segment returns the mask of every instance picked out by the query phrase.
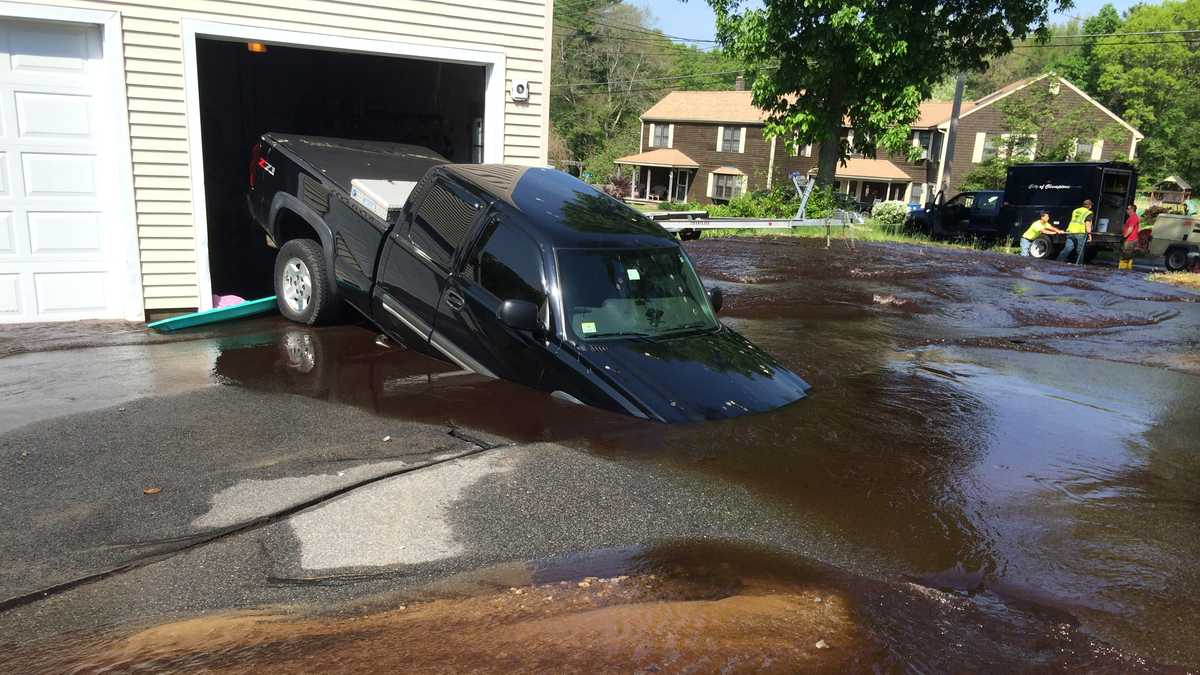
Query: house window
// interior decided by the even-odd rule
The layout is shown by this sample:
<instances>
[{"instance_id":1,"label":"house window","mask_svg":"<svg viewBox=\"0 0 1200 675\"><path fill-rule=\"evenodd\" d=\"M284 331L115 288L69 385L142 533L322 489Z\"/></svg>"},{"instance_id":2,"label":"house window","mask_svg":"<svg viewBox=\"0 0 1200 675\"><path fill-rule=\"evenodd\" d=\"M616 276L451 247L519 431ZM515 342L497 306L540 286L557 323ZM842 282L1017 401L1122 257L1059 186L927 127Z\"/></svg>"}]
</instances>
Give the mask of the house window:
<instances>
[{"instance_id":1,"label":"house window","mask_svg":"<svg viewBox=\"0 0 1200 675\"><path fill-rule=\"evenodd\" d=\"M918 131L914 133L913 144L922 150L922 159L928 159L931 155L932 131Z\"/></svg>"},{"instance_id":2,"label":"house window","mask_svg":"<svg viewBox=\"0 0 1200 675\"><path fill-rule=\"evenodd\" d=\"M810 143L802 145L797 141L790 144L790 155L794 157L812 157L813 144Z\"/></svg>"},{"instance_id":3,"label":"house window","mask_svg":"<svg viewBox=\"0 0 1200 675\"><path fill-rule=\"evenodd\" d=\"M1091 159L1094 145L1093 141L1087 140L1077 140L1075 144L1074 155L1072 156L1076 159L1081 160Z\"/></svg>"},{"instance_id":4,"label":"house window","mask_svg":"<svg viewBox=\"0 0 1200 675\"><path fill-rule=\"evenodd\" d=\"M932 135L929 159L934 162L939 162L941 158L943 139L943 135L940 131Z\"/></svg>"},{"instance_id":5,"label":"house window","mask_svg":"<svg viewBox=\"0 0 1200 675\"><path fill-rule=\"evenodd\" d=\"M741 137L742 127L724 127L722 133L721 152L739 152L741 145Z\"/></svg>"},{"instance_id":6,"label":"house window","mask_svg":"<svg viewBox=\"0 0 1200 675\"><path fill-rule=\"evenodd\" d=\"M715 199L729 200L737 196L741 193L741 176L726 174L715 174L713 178L713 193L711 196Z\"/></svg>"},{"instance_id":7,"label":"house window","mask_svg":"<svg viewBox=\"0 0 1200 675\"><path fill-rule=\"evenodd\" d=\"M913 183L910 194L909 203L916 204L924 204L923 200L925 191L925 185L922 183Z\"/></svg>"},{"instance_id":8,"label":"house window","mask_svg":"<svg viewBox=\"0 0 1200 675\"><path fill-rule=\"evenodd\" d=\"M662 148L669 147L669 136L670 126L662 124L654 124L652 127L651 147L658 147Z\"/></svg>"},{"instance_id":9,"label":"house window","mask_svg":"<svg viewBox=\"0 0 1200 675\"><path fill-rule=\"evenodd\" d=\"M988 134L985 138L981 157L981 161L985 162L995 158L1000 153L1000 137L993 134Z\"/></svg>"}]
</instances>

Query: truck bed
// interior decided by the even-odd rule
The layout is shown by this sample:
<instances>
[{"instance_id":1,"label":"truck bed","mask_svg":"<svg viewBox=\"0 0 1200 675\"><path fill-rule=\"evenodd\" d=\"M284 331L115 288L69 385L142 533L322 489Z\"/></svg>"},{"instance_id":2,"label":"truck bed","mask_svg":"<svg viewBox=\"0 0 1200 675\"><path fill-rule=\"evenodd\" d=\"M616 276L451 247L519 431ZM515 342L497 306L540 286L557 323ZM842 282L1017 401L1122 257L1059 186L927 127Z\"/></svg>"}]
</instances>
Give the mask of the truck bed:
<instances>
[{"instance_id":1,"label":"truck bed","mask_svg":"<svg viewBox=\"0 0 1200 675\"><path fill-rule=\"evenodd\" d=\"M445 158L424 147L383 141L366 141L314 136L286 134L271 132L263 137L285 153L349 193L352 179L377 179L397 181L419 181L432 166L450 163Z\"/></svg>"}]
</instances>

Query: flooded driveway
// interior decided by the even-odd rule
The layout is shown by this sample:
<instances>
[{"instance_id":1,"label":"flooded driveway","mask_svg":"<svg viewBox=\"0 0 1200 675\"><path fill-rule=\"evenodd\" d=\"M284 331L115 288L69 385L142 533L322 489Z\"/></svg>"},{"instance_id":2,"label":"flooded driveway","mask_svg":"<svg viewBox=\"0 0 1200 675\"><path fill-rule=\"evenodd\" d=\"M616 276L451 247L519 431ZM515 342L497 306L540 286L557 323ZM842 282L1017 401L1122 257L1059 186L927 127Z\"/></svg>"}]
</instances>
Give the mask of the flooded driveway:
<instances>
[{"instance_id":1,"label":"flooded driveway","mask_svg":"<svg viewBox=\"0 0 1200 675\"><path fill-rule=\"evenodd\" d=\"M574 406L503 382L487 381L400 345L381 345L364 326L311 330L268 319L246 323L233 335L189 343L12 356L0 364L77 370L107 406L158 392L184 397L238 395L240 408L293 405L311 415L362 416L382 435L389 420L503 440L502 447L403 476L379 468L380 480L163 563L137 569L152 598L122 605L132 580L104 579L0 613L5 634L39 638L7 649L24 669L187 668L227 671L328 669L505 670L963 670L1081 669L1117 672L1199 667L1200 452L1194 440L1200 397L1200 306L1197 295L1127 274L965 251L807 241L734 239L697 241L687 246L703 276L725 289L725 320L814 385L810 398L770 413L696 425L664 426ZM255 518L254 499L278 485L244 484L263 452L202 490L176 526L206 532ZM212 569L241 570L225 601L167 600L153 594L208 578L196 566L201 555ZM40 442L49 419L0 436L4 456ZM0 394L16 401L61 387L5 376ZM143 349L140 367L118 366L102 350ZM83 435L119 433L73 420ZM82 606L96 613L92 623L70 619ZM291 480L293 469L255 478ZM347 461L364 453L338 447Z\"/></svg>"}]
</instances>

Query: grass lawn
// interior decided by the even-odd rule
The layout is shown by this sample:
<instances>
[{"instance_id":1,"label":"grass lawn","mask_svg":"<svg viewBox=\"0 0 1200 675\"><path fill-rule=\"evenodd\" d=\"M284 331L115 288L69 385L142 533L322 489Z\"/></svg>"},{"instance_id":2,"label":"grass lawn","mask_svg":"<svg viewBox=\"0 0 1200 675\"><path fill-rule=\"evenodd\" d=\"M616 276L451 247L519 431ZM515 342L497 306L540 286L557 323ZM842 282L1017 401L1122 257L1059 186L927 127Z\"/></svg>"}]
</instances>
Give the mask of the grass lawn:
<instances>
[{"instance_id":1,"label":"grass lawn","mask_svg":"<svg viewBox=\"0 0 1200 675\"><path fill-rule=\"evenodd\" d=\"M835 226L830 229L830 238L839 240L850 239L858 241L904 243L935 247L978 250L989 250L1000 253L1014 253L1018 250L1014 247L995 246L987 247L977 242L956 242L935 240L923 234L898 232L878 226L873 219L868 219L865 224L846 228ZM801 227L785 230L721 229L704 231L702 236L706 238L717 237L758 236L781 236L822 238L826 237L826 229L822 227Z\"/></svg>"},{"instance_id":2,"label":"grass lawn","mask_svg":"<svg viewBox=\"0 0 1200 675\"><path fill-rule=\"evenodd\" d=\"M1192 272L1157 272L1146 275L1146 280L1174 284L1197 290L1200 290L1200 273Z\"/></svg>"}]
</instances>

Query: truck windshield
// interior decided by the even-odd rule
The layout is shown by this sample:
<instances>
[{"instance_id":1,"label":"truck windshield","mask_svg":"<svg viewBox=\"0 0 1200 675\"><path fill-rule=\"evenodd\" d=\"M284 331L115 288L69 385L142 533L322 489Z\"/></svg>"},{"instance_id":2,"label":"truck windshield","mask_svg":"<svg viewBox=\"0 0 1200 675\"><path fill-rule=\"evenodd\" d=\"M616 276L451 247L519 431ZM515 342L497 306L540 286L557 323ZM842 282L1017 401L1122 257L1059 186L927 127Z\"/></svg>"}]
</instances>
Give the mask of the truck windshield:
<instances>
[{"instance_id":1,"label":"truck windshield","mask_svg":"<svg viewBox=\"0 0 1200 675\"><path fill-rule=\"evenodd\" d=\"M558 249L557 254L559 282L567 324L574 337L585 340L622 337L660 337L714 329L718 324L697 275L683 252L677 248L656 249Z\"/></svg>"}]
</instances>

